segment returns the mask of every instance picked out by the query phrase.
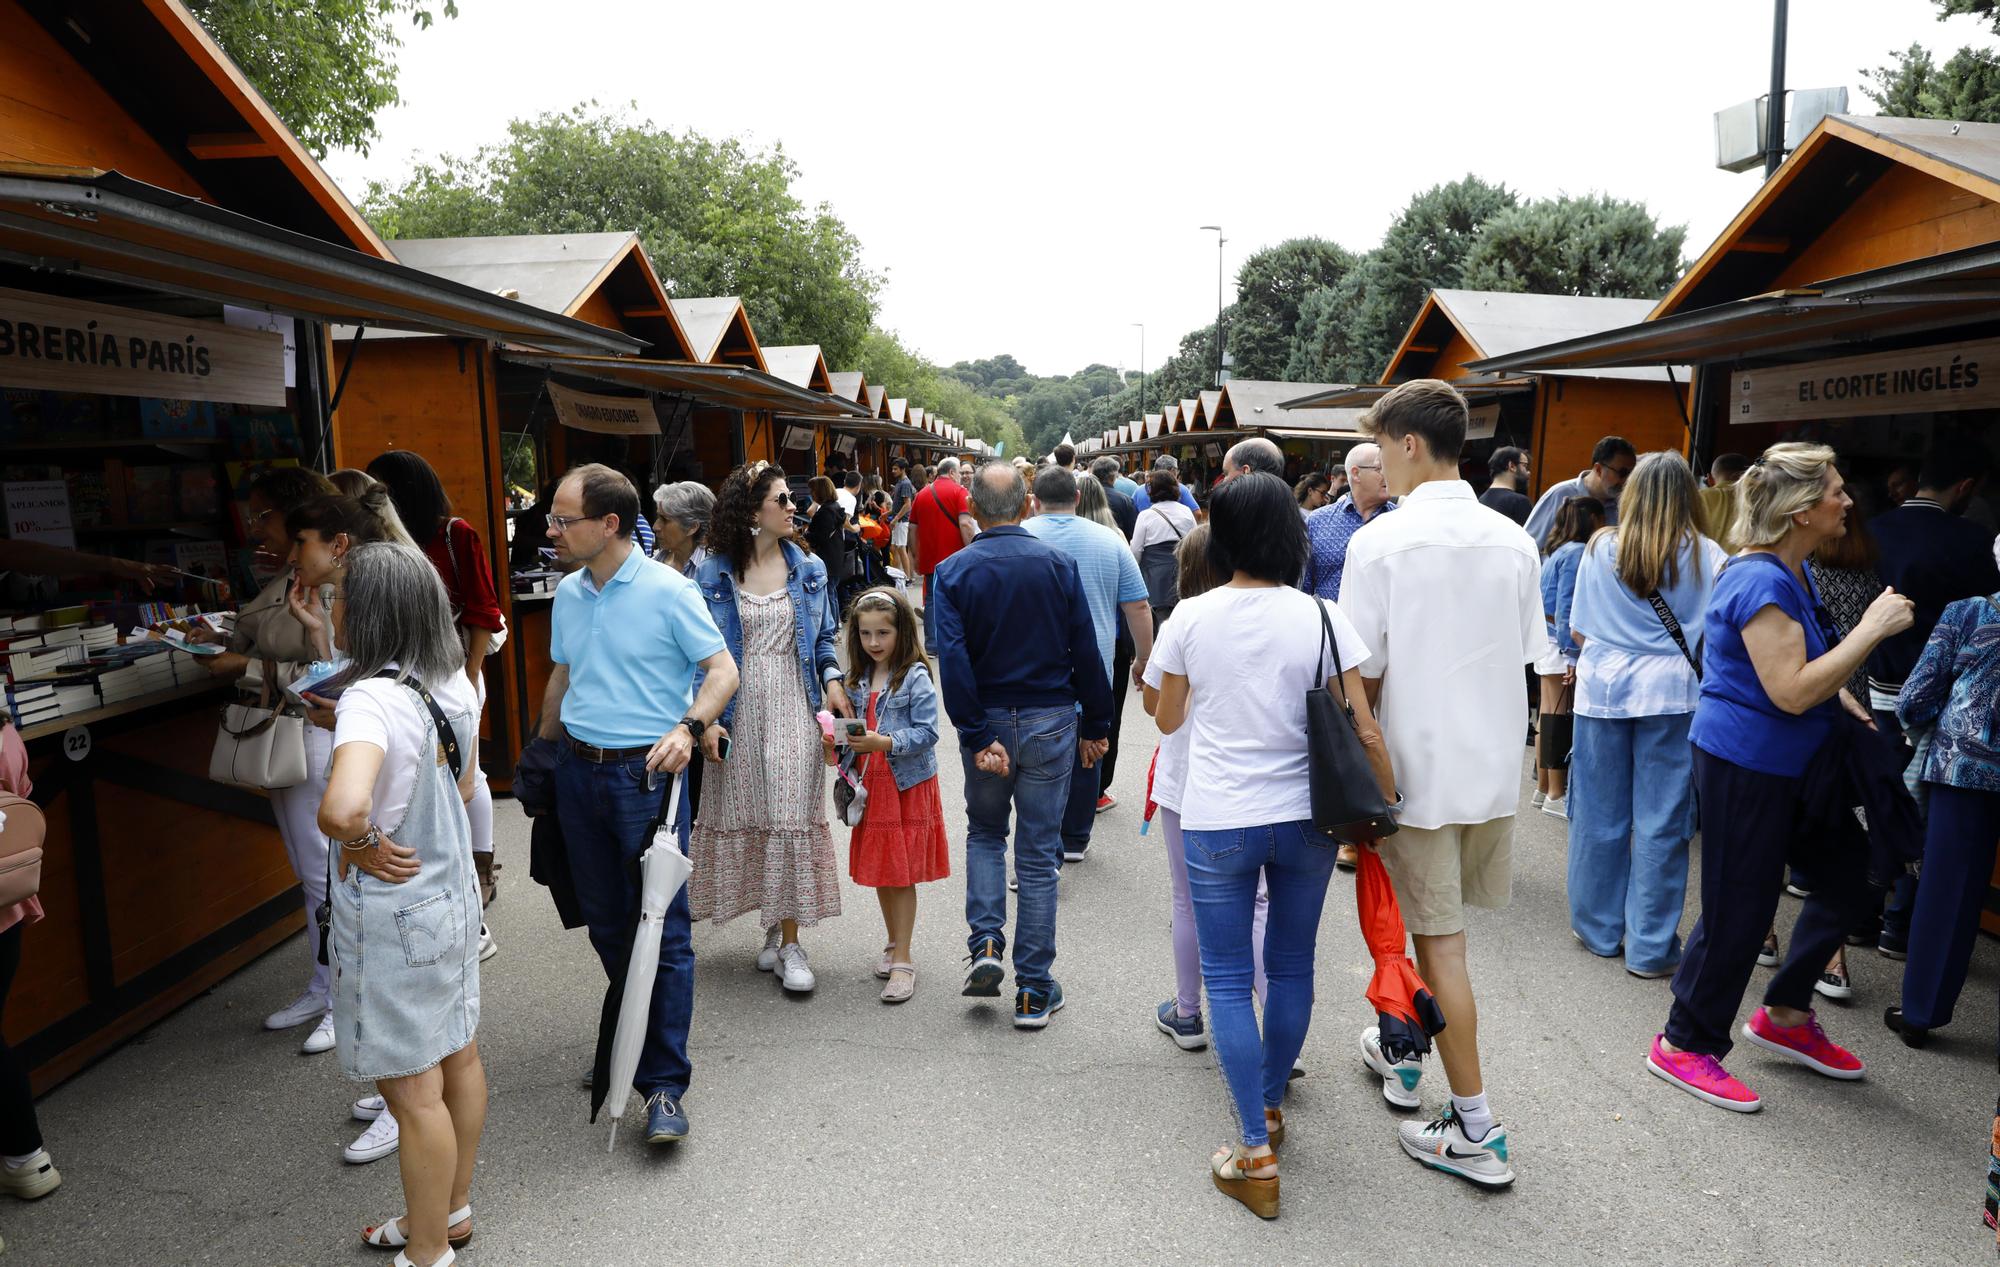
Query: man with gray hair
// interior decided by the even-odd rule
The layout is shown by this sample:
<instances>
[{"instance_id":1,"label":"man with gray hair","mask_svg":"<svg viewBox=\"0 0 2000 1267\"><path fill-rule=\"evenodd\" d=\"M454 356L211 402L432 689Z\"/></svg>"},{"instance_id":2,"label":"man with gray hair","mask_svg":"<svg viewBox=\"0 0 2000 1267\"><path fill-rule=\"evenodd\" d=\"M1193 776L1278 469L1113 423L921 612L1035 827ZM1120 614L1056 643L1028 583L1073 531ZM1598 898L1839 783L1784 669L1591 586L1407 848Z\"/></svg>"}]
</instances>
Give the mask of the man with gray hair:
<instances>
[{"instance_id":1,"label":"man with gray hair","mask_svg":"<svg viewBox=\"0 0 2000 1267\"><path fill-rule=\"evenodd\" d=\"M1078 492L1075 475L1065 469L1053 467L1038 471L1033 485L1038 513L1023 526L1030 534L1064 553L1075 562L1096 633L1099 656L1108 675L1117 666L1114 650L1121 613L1133 643L1132 677L1141 678L1152 649L1152 619L1148 591L1132 551L1113 530L1077 514ZM1080 756L1071 773L1068 804L1062 823L1063 861L1067 864L1085 860L1102 791L1100 768Z\"/></svg>"},{"instance_id":2,"label":"man with gray hair","mask_svg":"<svg viewBox=\"0 0 2000 1267\"><path fill-rule=\"evenodd\" d=\"M1010 812L1014 818L1014 864L1019 893L1013 961L1017 986L1013 1022L1017 1028L1042 1028L1065 1001L1054 976L1056 896L1062 825L1074 764L1094 765L1107 748L1112 706L1109 678L1076 563L1020 526L1030 500L1020 474L1004 461L988 461L976 472L971 503L982 531L964 548L943 561L934 572L931 603L937 629L935 649L946 710L958 733L968 819L965 874L970 968L962 992L971 997L998 997L1003 979L1007 896L1006 857Z\"/></svg>"},{"instance_id":3,"label":"man with gray hair","mask_svg":"<svg viewBox=\"0 0 2000 1267\"><path fill-rule=\"evenodd\" d=\"M1092 465L1092 473L1097 475L1107 486L1130 497L1137 493L1140 485L1122 473L1122 464L1116 456L1104 455L1095 460ZM1110 474L1106 477L1103 469L1107 463Z\"/></svg>"},{"instance_id":4,"label":"man with gray hair","mask_svg":"<svg viewBox=\"0 0 2000 1267\"><path fill-rule=\"evenodd\" d=\"M1284 480L1284 455L1275 443L1265 437L1251 437L1238 442L1225 453L1222 473L1217 485L1226 483L1252 471L1263 471Z\"/></svg>"},{"instance_id":5,"label":"man with gray hair","mask_svg":"<svg viewBox=\"0 0 2000 1267\"><path fill-rule=\"evenodd\" d=\"M1116 457L1104 456L1092 462L1089 473L1103 486L1114 519L1124 537L1129 541L1136 527L1137 508L1131 497L1119 489L1119 483L1131 484L1119 476L1120 466Z\"/></svg>"},{"instance_id":6,"label":"man with gray hair","mask_svg":"<svg viewBox=\"0 0 2000 1267\"><path fill-rule=\"evenodd\" d=\"M1178 485L1178 500L1199 520L1204 515L1192 492L1184 481ZM1170 454L1162 454L1153 462L1153 469L1174 471L1178 480L1179 464L1177 458ZM1136 513L1142 513L1152 505L1149 487L1140 487L1133 496Z\"/></svg>"}]
</instances>

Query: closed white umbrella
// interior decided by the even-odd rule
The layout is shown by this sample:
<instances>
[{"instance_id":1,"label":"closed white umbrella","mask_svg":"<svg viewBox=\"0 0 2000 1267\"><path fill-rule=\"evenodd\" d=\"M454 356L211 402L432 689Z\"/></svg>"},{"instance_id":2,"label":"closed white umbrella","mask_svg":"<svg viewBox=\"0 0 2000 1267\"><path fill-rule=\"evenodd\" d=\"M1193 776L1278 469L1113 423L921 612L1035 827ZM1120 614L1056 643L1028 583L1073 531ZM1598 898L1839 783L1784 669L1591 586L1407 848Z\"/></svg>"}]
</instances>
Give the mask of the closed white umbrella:
<instances>
[{"instance_id":1,"label":"closed white umbrella","mask_svg":"<svg viewBox=\"0 0 2000 1267\"><path fill-rule=\"evenodd\" d=\"M615 1146L619 1125L629 1102L648 1023L660 953L663 920L673 900L692 874L692 864L679 848L676 828L679 800L685 788L684 771L672 783L665 817L641 858L641 906L609 1057L607 1104L612 1124L608 1152Z\"/></svg>"}]
</instances>

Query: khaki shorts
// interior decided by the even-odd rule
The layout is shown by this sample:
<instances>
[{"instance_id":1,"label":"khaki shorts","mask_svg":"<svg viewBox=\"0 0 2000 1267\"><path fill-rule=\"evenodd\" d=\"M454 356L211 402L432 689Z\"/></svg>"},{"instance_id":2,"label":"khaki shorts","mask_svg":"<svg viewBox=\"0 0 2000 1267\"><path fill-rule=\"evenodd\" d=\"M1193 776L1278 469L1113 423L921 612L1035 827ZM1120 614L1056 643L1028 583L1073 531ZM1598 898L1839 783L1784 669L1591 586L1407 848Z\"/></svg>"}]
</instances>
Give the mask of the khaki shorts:
<instances>
[{"instance_id":1,"label":"khaki shorts","mask_svg":"<svg viewBox=\"0 0 2000 1267\"><path fill-rule=\"evenodd\" d=\"M1405 826L1380 844L1379 851L1393 884L1407 928L1414 935L1445 936L1465 931L1465 905L1493 908L1508 906L1511 896L1511 852L1514 817L1508 816L1477 824L1453 824L1430 830Z\"/></svg>"}]
</instances>

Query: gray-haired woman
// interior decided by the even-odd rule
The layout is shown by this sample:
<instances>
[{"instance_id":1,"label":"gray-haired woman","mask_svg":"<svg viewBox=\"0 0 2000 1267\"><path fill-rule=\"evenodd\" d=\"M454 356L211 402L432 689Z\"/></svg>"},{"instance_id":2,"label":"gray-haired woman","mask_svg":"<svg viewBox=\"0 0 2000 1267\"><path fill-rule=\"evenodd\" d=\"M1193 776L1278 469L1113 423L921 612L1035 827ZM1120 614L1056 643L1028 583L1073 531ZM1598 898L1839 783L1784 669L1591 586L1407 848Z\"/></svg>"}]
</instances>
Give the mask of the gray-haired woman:
<instances>
[{"instance_id":1,"label":"gray-haired woman","mask_svg":"<svg viewBox=\"0 0 2000 1267\"><path fill-rule=\"evenodd\" d=\"M654 492L654 502L659 518L655 525L657 542L656 559L691 577L707 554L708 528L713 515L715 496L709 488L695 480L660 485Z\"/></svg>"},{"instance_id":2,"label":"gray-haired woman","mask_svg":"<svg viewBox=\"0 0 2000 1267\"><path fill-rule=\"evenodd\" d=\"M475 1039L480 1007L477 948L480 908L466 807L477 778L478 701L463 669L464 655L443 583L425 555L414 548L378 542L349 551L332 611L335 638L351 664L350 680L337 702L332 767L317 821L338 847L329 900L334 1029L343 1070L352 1080L374 1082L399 1124L406 1214L362 1232L366 1244L400 1248L396 1267L442 1267L471 1235L470 1184L488 1096Z\"/></svg>"}]
</instances>

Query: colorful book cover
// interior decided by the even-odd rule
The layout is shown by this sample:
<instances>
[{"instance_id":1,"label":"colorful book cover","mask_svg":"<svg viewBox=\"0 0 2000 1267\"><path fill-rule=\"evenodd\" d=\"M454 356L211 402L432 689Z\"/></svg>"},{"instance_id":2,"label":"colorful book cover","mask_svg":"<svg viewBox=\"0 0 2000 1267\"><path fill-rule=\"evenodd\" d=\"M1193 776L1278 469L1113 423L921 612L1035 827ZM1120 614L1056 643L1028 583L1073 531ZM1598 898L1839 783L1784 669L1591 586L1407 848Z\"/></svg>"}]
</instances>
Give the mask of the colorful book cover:
<instances>
[{"instance_id":1,"label":"colorful book cover","mask_svg":"<svg viewBox=\"0 0 2000 1267\"><path fill-rule=\"evenodd\" d=\"M50 437L68 440L105 438L115 425L115 406L112 398L92 394L53 392L47 394L46 428Z\"/></svg>"},{"instance_id":2,"label":"colorful book cover","mask_svg":"<svg viewBox=\"0 0 2000 1267\"><path fill-rule=\"evenodd\" d=\"M237 414L225 419L232 451L239 458L251 460L266 459L297 458L301 451L300 438L296 420L288 413L259 413Z\"/></svg>"},{"instance_id":3,"label":"colorful book cover","mask_svg":"<svg viewBox=\"0 0 2000 1267\"><path fill-rule=\"evenodd\" d=\"M0 390L0 438L18 442L41 440L45 431L47 412L46 393L34 389L9 387Z\"/></svg>"},{"instance_id":4,"label":"colorful book cover","mask_svg":"<svg viewBox=\"0 0 2000 1267\"><path fill-rule=\"evenodd\" d=\"M196 541L178 543L174 549L173 565L183 571L218 581L226 581L228 577L228 556L225 546L219 541Z\"/></svg>"},{"instance_id":5,"label":"colorful book cover","mask_svg":"<svg viewBox=\"0 0 2000 1267\"><path fill-rule=\"evenodd\" d=\"M186 520L206 520L214 518L219 512L219 484L215 466L207 464L188 464L174 467L175 499L179 518Z\"/></svg>"},{"instance_id":6,"label":"colorful book cover","mask_svg":"<svg viewBox=\"0 0 2000 1267\"><path fill-rule=\"evenodd\" d=\"M104 471L76 471L68 476L69 493L72 523L78 527L96 527L112 522L112 514L109 484Z\"/></svg>"},{"instance_id":7,"label":"colorful book cover","mask_svg":"<svg viewBox=\"0 0 2000 1267\"><path fill-rule=\"evenodd\" d=\"M140 524L166 523L175 518L174 467L163 466L133 466L128 470L129 517L132 522Z\"/></svg>"},{"instance_id":8,"label":"colorful book cover","mask_svg":"<svg viewBox=\"0 0 2000 1267\"><path fill-rule=\"evenodd\" d=\"M194 439L214 438L216 433L215 418L211 405L207 402L166 399L145 399L140 402L140 418L142 434L147 438Z\"/></svg>"}]
</instances>

